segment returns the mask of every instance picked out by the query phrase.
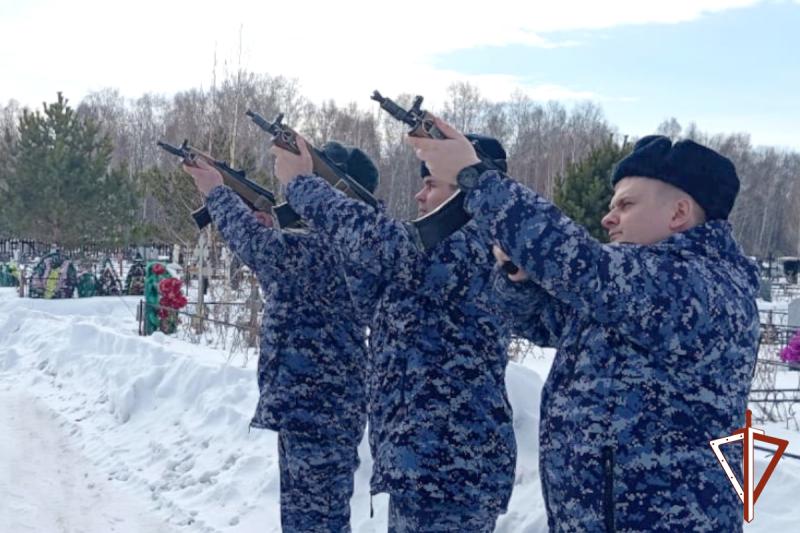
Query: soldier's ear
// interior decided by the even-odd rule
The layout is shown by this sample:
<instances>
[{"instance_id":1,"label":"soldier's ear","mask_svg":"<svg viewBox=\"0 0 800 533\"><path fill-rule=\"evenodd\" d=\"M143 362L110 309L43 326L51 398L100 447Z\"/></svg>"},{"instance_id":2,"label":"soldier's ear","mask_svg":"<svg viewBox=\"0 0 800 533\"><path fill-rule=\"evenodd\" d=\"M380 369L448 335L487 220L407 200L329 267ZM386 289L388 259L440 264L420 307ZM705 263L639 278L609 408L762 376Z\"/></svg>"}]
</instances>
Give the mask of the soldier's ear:
<instances>
[{"instance_id":1,"label":"soldier's ear","mask_svg":"<svg viewBox=\"0 0 800 533\"><path fill-rule=\"evenodd\" d=\"M688 195L683 195L674 201L672 211L672 216L669 222L670 231L682 231L694 225L697 213L697 206Z\"/></svg>"}]
</instances>

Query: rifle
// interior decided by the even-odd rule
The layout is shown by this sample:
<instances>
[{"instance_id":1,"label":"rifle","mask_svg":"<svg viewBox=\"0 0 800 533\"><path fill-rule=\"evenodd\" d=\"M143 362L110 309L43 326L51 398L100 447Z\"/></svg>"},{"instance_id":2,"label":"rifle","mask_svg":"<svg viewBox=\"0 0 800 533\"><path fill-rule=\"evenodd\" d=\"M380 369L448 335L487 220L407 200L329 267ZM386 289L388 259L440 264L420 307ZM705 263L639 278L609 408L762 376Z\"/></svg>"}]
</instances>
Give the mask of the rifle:
<instances>
[{"instance_id":1,"label":"rifle","mask_svg":"<svg viewBox=\"0 0 800 533\"><path fill-rule=\"evenodd\" d=\"M436 209L419 218L412 220L411 224L419 244L427 250L431 249L437 244L465 225L471 218L463 207L465 196L462 190L458 190ZM408 136L438 139L447 138L436 125L430 113L420 108L424 97L417 95L414 99L410 108L406 110L388 97L383 97L376 89L370 98L380 103L381 108L388 112L394 118L410 126ZM491 157L484 153L477 142L471 142L479 159L490 168L502 172ZM513 275L520 269L508 260L502 266L503 270Z\"/></svg>"},{"instance_id":2,"label":"rifle","mask_svg":"<svg viewBox=\"0 0 800 533\"><path fill-rule=\"evenodd\" d=\"M219 171L223 178L224 184L234 190L251 210L274 214L281 228L289 227L299 222L301 218L286 204L276 205L276 199L273 193L267 189L247 178L245 171L232 168L226 162L218 160L188 144L188 140L184 140L182 144L177 147L161 141L157 141L158 146L171 154L182 158L184 163L190 166L196 166L196 160L200 158ZM200 230L212 222L206 205L191 214Z\"/></svg>"},{"instance_id":3,"label":"rifle","mask_svg":"<svg viewBox=\"0 0 800 533\"><path fill-rule=\"evenodd\" d=\"M376 90L372 94L371 98L379 103L381 108L385 110L396 119L412 127L408 132L408 136L441 139L447 138L435 125L434 121L430 114L426 111L420 108L424 97L417 95L414 99L411 107L407 110L404 109L391 99L383 96Z\"/></svg>"},{"instance_id":4,"label":"rifle","mask_svg":"<svg viewBox=\"0 0 800 533\"><path fill-rule=\"evenodd\" d=\"M375 208L379 207L378 202L371 192L365 188L357 181L339 168L325 153L308 144L309 151L312 159L314 174L320 176L337 189L343 191L351 197L362 201ZM301 153L297 144L297 133L282 123L284 115L280 113L272 123L268 122L263 116L249 109L245 114L258 126L272 136L272 143L295 154Z\"/></svg>"},{"instance_id":5,"label":"rifle","mask_svg":"<svg viewBox=\"0 0 800 533\"><path fill-rule=\"evenodd\" d=\"M387 111L395 118L411 127L408 132L409 136L439 139L447 138L436 126L433 118L428 111L420 109L424 97L417 95L414 99L410 108L406 110L388 97L383 97L376 89L370 98L380 103L381 108ZM491 157L483 151L477 141L471 141L477 156L483 163L493 170L503 173Z\"/></svg>"}]
</instances>

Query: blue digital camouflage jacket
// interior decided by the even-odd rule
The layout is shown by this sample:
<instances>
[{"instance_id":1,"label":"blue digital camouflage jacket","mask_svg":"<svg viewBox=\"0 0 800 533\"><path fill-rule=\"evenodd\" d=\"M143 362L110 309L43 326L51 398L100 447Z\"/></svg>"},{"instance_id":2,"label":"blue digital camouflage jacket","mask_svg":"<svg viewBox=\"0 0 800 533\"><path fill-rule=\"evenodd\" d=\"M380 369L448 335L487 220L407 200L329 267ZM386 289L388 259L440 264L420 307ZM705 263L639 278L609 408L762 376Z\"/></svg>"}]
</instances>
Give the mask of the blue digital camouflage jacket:
<instances>
[{"instance_id":1,"label":"blue digital camouflage jacket","mask_svg":"<svg viewBox=\"0 0 800 533\"><path fill-rule=\"evenodd\" d=\"M540 432L540 472L550 531L701 531L730 532L742 529L742 505L708 444L742 427L756 356L759 327L755 296L758 288L757 267L743 255L726 221L711 221L652 245L602 245L538 194L493 172L486 172L466 198L466 205L488 243L497 241L515 263L528 272L531 280L514 284L504 275L495 276L496 295L515 331L540 345L557 347L557 353L542 393ZM741 480L741 449L735 445L723 448Z\"/></svg>"},{"instance_id":2,"label":"blue digital camouflage jacket","mask_svg":"<svg viewBox=\"0 0 800 533\"><path fill-rule=\"evenodd\" d=\"M364 324L354 319L355 315L338 255L324 236L309 230L282 230L265 227L255 218L249 209L231 189L221 186L213 189L207 199L207 206L216 226L231 249L256 275L262 288L265 304L262 318L258 378L260 399L250 426L310 435L324 435L360 440L366 420L366 370L368 366Z\"/></svg>"},{"instance_id":3,"label":"blue digital camouflage jacket","mask_svg":"<svg viewBox=\"0 0 800 533\"><path fill-rule=\"evenodd\" d=\"M363 309L372 304L370 348L373 369L369 378L370 403L369 407L370 441L374 462L370 491L449 501L457 505L481 505L483 509L505 510L513 485L516 451L510 406L505 392L504 373L507 361L508 328L492 309L488 284L493 263L489 248L477 237L475 226L466 226L426 254L415 246L405 225L337 192L318 177L301 176L291 181L286 195L293 208L341 248L354 298Z\"/></svg>"}]
</instances>

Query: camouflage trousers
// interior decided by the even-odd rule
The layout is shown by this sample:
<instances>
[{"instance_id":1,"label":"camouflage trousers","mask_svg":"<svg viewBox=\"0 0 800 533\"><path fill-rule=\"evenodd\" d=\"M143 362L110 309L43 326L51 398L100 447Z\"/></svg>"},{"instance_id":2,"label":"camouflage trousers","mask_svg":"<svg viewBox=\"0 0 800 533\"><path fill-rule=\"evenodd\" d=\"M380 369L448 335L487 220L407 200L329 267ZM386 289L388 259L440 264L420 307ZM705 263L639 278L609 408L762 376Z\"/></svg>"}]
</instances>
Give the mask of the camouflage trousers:
<instances>
[{"instance_id":1,"label":"camouflage trousers","mask_svg":"<svg viewBox=\"0 0 800 533\"><path fill-rule=\"evenodd\" d=\"M421 501L415 498L391 495L389 505L388 533L490 533L494 531L498 513L474 506L468 507L458 504L432 501Z\"/></svg>"},{"instance_id":2,"label":"camouflage trousers","mask_svg":"<svg viewBox=\"0 0 800 533\"><path fill-rule=\"evenodd\" d=\"M353 476L358 466L357 439L342 439L356 442L348 445L334 439L295 434L281 431L278 440L280 475L280 494L281 524L283 533L331 533L350 532L350 500L353 490Z\"/></svg>"}]
</instances>

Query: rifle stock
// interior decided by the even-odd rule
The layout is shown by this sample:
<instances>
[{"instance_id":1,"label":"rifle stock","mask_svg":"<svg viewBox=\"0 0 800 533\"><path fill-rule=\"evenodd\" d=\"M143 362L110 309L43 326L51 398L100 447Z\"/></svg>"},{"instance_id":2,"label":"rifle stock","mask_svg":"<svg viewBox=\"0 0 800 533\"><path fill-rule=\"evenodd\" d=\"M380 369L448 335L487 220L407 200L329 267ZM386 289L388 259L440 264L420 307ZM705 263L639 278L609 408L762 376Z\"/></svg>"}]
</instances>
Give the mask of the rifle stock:
<instances>
[{"instance_id":1,"label":"rifle stock","mask_svg":"<svg viewBox=\"0 0 800 533\"><path fill-rule=\"evenodd\" d=\"M280 227L288 227L298 222L301 218L286 204L281 204L280 209L276 210L276 199L273 193L267 189L247 178L245 172L231 167L223 161L217 160L208 154L188 144L188 140L184 140L182 144L178 147L160 141L156 142L158 146L171 154L182 158L185 164L196 166L197 159L201 159L219 171L222 176L224 184L236 192L251 210L274 214ZM191 214L198 228L202 229L212 222L207 207L203 206Z\"/></svg>"},{"instance_id":2,"label":"rifle stock","mask_svg":"<svg viewBox=\"0 0 800 533\"><path fill-rule=\"evenodd\" d=\"M365 188L357 181L342 170L321 151L307 142L312 161L313 172L322 178L334 187L346 193L351 197L362 201L373 207L378 207L378 202L371 192ZM249 109L246 114L259 127L272 136L273 144L296 154L301 153L297 144L297 133L291 128L282 123L284 115L280 113L273 122L267 121L263 116Z\"/></svg>"}]
</instances>

